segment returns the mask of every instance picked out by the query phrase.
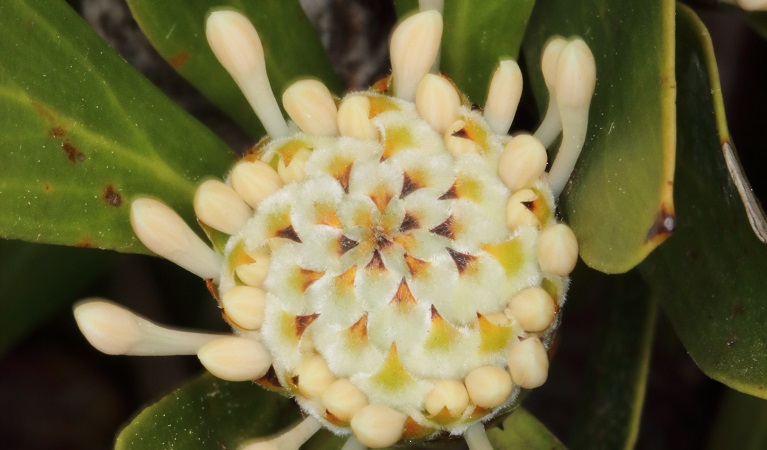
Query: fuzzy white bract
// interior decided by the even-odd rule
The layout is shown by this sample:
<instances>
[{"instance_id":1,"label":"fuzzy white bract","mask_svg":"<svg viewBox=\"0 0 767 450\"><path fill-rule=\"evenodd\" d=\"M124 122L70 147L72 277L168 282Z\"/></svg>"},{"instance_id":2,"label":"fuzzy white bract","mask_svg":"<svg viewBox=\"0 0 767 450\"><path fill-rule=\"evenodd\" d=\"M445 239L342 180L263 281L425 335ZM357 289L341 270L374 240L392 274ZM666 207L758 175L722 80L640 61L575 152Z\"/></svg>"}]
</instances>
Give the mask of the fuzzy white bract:
<instances>
[{"instance_id":1,"label":"fuzzy white bract","mask_svg":"<svg viewBox=\"0 0 767 450\"><path fill-rule=\"evenodd\" d=\"M565 127L555 176L545 172L548 158L542 141L530 135L507 136L521 90L521 74L514 60L502 61L491 83L487 111L475 110L447 77L432 73L442 30L441 14L433 9L412 16L399 25L392 38L393 75L367 91L353 92L338 100L319 81L301 80L287 89L282 101L292 121L285 123L270 92L257 32L243 16L228 10L210 15L206 30L214 52L241 87L269 132L233 169L225 180L208 180L199 187L194 203L198 218L213 244L215 255L166 205L143 197L132 204L132 222L138 236L150 249L207 279L235 336L205 336L160 327L115 306L95 299L77 307L76 314L84 334L96 347L113 353L152 354L193 353L215 376L234 381L250 380L295 399L309 418L289 432L247 444L246 448L296 448L322 426L349 437L347 448L385 447L403 440L433 439L448 434L465 436L471 448L488 447L482 423L514 408L521 390L538 387L547 380L549 346L579 249L573 232L556 218L554 201L565 184L582 145L595 76L593 58L582 40L555 39L546 61L556 73L549 87L556 115L541 132L550 141Z\"/></svg>"}]
</instances>

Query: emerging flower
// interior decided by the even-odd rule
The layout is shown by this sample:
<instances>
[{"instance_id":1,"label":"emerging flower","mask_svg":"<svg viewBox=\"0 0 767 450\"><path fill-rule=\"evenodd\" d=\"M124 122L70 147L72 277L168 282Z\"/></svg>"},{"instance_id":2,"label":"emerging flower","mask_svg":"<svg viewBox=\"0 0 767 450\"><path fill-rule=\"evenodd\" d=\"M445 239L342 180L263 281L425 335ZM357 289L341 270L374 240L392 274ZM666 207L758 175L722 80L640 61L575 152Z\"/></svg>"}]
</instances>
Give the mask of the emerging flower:
<instances>
[{"instance_id":1,"label":"emerging flower","mask_svg":"<svg viewBox=\"0 0 767 450\"><path fill-rule=\"evenodd\" d=\"M367 90L336 99L321 82L300 80L286 90L281 101L293 122L285 123L267 80L259 37L247 19L233 11L212 12L207 21L207 37L217 57L241 87L269 134L233 168L227 179L202 182L194 199L195 211L215 250L210 249L167 205L145 197L133 201L130 220L138 237L150 249L207 280L235 334L227 336L177 331L155 325L109 302L93 300L80 303L74 311L81 330L94 346L105 353L141 355L196 354L210 373L230 381L250 380L295 399L307 416L299 426L277 437L248 444L246 448L297 448L322 426L350 438L344 448L385 447L404 441L432 439L445 435L464 435L471 448L489 448L483 423L516 407L521 389L536 388L546 381L549 363L547 353L578 251L574 233L556 220L555 199L564 187L583 144L595 77L594 60L584 41L555 38L547 45L542 66L551 97L550 109L537 135L507 136L522 90L521 70L513 60L502 61L492 80L484 111L475 110L447 77L432 72L442 33L442 15L433 9L411 16L398 26L391 39L392 76ZM548 174L546 149L563 130L562 144Z\"/></svg>"}]
</instances>

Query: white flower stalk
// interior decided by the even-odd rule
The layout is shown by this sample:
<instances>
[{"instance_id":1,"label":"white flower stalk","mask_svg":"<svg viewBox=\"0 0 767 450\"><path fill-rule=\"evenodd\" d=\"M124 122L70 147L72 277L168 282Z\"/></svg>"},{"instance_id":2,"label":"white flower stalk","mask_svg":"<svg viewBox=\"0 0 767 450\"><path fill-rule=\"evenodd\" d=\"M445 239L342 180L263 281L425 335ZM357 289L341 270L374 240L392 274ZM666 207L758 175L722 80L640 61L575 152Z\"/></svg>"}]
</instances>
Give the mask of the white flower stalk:
<instances>
[{"instance_id":1,"label":"white flower stalk","mask_svg":"<svg viewBox=\"0 0 767 450\"><path fill-rule=\"evenodd\" d=\"M544 59L556 76L546 75L564 130L563 146L550 174L544 172L548 158L542 140L529 135L506 135L518 102L522 78L516 63L504 61L494 76L484 113L474 111L447 76L429 73L441 40L442 18L436 9L409 16L392 36L392 84L334 99L319 81L298 81L286 91L282 102L295 124L293 134L273 129L283 118L262 117L270 135L233 168L227 179L202 183L194 201L199 220L219 254L210 249L167 207L153 200L136 199L132 223L137 234L150 249L207 279L233 331L232 336L192 335L179 353L195 354L211 373L228 380L251 380L294 399L309 418L285 434L245 444L247 449L296 449L321 427L349 437L344 449L377 448L449 435L464 435L471 449L490 449L483 423L516 408L521 390L541 385L548 374L548 350L579 249L572 230L556 220L555 199L581 146L594 77L583 42L575 39ZM146 322L111 306L85 306L76 311L83 332L96 347L108 353L146 353L145 340L164 350ZM243 17L229 11L210 15L207 29L211 46L234 78L263 70L256 33Z\"/></svg>"},{"instance_id":2,"label":"white flower stalk","mask_svg":"<svg viewBox=\"0 0 767 450\"><path fill-rule=\"evenodd\" d=\"M86 299L74 306L74 315L79 328L90 344L104 353L114 355L133 355L148 356L171 355L194 355L206 344L221 337L217 335L177 330L157 325L111 302L101 299Z\"/></svg>"},{"instance_id":3,"label":"white flower stalk","mask_svg":"<svg viewBox=\"0 0 767 450\"><path fill-rule=\"evenodd\" d=\"M492 77L483 114L486 121L494 133L499 134L506 134L509 130L517 109L522 94L523 84L523 80L521 71L517 63L512 60L502 60Z\"/></svg>"},{"instance_id":4,"label":"white flower stalk","mask_svg":"<svg viewBox=\"0 0 767 450\"><path fill-rule=\"evenodd\" d=\"M263 49L258 33L248 19L234 11L221 10L210 13L206 23L206 34L208 42L216 57L233 78L254 110L269 136L276 138L288 134L288 129L271 88L266 71Z\"/></svg>"}]
</instances>

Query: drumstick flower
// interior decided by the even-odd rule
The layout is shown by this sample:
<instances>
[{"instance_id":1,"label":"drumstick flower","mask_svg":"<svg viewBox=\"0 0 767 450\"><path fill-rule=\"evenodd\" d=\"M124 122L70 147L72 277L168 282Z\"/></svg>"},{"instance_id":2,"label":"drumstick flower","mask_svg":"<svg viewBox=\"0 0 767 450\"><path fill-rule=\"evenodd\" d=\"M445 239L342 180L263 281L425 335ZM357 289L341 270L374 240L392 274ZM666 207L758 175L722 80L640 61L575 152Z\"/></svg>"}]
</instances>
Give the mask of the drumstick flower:
<instances>
[{"instance_id":1,"label":"drumstick flower","mask_svg":"<svg viewBox=\"0 0 767 450\"><path fill-rule=\"evenodd\" d=\"M556 199L566 184L585 139L589 105L596 77L594 59L583 40L556 38L544 58L544 72L553 102L543 135L548 146L563 129L562 144L548 174L548 153L539 139L529 134L507 135L522 91L522 75L514 60L501 61L492 79L484 112L474 108L446 75L432 73L444 25L438 9L421 12L400 22L391 39L392 76L363 91L336 98L320 81L299 80L285 91L281 101L291 120L285 121L269 86L260 39L252 24L236 11L222 10L209 15L205 32L216 56L240 87L269 133L222 179L202 182L193 201L197 217L213 246L207 246L175 212L158 200L140 197L131 204L131 222L139 239L151 250L206 279L234 333L219 335L174 330L157 325L105 300L91 299L76 305L75 316L84 335L98 349L111 354L195 354L212 374L230 381L250 380L295 399L307 418L296 427L278 436L243 444L248 449L296 449L322 427L349 438L345 448L382 448L402 442L462 434L472 449L490 448L482 424L516 407L521 389L536 388L546 381L549 362L547 354L579 250L573 231L557 220Z\"/></svg>"}]
</instances>

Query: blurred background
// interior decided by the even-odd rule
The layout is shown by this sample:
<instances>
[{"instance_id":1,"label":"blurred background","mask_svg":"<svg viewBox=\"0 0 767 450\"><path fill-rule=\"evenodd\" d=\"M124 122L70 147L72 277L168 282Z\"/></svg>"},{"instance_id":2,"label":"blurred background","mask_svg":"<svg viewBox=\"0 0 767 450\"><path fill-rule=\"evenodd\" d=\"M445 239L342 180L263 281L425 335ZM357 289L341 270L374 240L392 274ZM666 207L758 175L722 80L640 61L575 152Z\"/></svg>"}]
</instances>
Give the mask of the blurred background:
<instances>
[{"instance_id":1,"label":"blurred background","mask_svg":"<svg viewBox=\"0 0 767 450\"><path fill-rule=\"evenodd\" d=\"M166 261L150 257L77 249L78 262L51 269L48 252L30 255L24 267L41 267L39 273L23 273L0 284L0 342L15 342L0 348L0 449L111 449L116 431L144 407L203 371L195 357L138 358L106 356L91 348L77 330L69 307L48 306L43 302L29 302L22 313L36 326L30 331L12 322L19 306L8 299L28 296L42 287L59 291L58 287L46 286L46 270L71 271L72 286L60 287L73 302L83 297L98 296L108 297L156 321L177 326L212 330L225 328L217 307L201 280ZM662 311L658 319L638 449L705 449L726 387L705 377L687 355ZM764 155L767 135L763 105L767 104L767 41L752 31L737 13L706 10L704 4L700 12L714 39L730 130L757 195L765 199ZM601 275L580 266L575 274L548 383L531 394L523 404L566 443L577 403L583 402L581 386L592 345L600 338L599 324L607 318L601 305L622 300L606 289ZM396 17L390 2L373 0L301 0L303 6L318 32L338 73L349 89L362 88L388 72L387 39ZM251 145L252 141L172 70L143 37L123 0L72 0L68 1L115 50L177 102L241 153ZM532 99L526 98L513 128L532 129L538 120ZM0 273L13 273L21 264L0 257ZM65 260L71 249L62 249L56 261ZM0 250L14 243L0 243Z\"/></svg>"}]
</instances>

